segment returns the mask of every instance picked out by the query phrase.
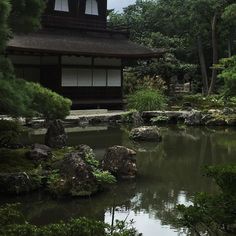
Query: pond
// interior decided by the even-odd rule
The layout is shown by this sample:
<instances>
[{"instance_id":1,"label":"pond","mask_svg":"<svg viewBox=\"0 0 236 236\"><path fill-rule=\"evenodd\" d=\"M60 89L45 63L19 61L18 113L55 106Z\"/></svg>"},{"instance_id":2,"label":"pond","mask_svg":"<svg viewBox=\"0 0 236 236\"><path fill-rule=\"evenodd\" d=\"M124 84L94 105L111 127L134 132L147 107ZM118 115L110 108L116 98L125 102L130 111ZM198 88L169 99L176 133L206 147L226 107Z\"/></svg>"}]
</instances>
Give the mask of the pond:
<instances>
[{"instance_id":1,"label":"pond","mask_svg":"<svg viewBox=\"0 0 236 236\"><path fill-rule=\"evenodd\" d=\"M188 231L175 229L169 221L169 214L176 204L190 204L194 193L201 191L213 192L217 191L215 184L209 179L203 176L203 167L209 165L227 163L236 163L236 129L230 129L220 128L216 129L202 128L191 128L174 126L160 128L163 136L163 141L158 144L154 143L150 144L146 143L139 144L131 142L128 137L128 127L114 127L96 126L98 127L80 128L76 127L68 129L69 133L69 145L86 144L93 148L98 158L102 158L107 148L114 145L123 145L131 148L137 151L137 162L139 174L135 181L125 181L113 186L110 191L106 191L88 199L56 199L37 193L28 196L13 198L6 198L0 197L0 204L6 202L21 202L23 206L23 210L30 222L39 225L58 222L59 221L84 216L104 221L108 223L112 223L112 214L116 219L123 220L134 220L134 226L145 236L154 236L159 235L163 236L186 235ZM38 130L28 137L25 137L25 142L28 138L33 142L43 142L43 130Z\"/></svg>"}]
</instances>

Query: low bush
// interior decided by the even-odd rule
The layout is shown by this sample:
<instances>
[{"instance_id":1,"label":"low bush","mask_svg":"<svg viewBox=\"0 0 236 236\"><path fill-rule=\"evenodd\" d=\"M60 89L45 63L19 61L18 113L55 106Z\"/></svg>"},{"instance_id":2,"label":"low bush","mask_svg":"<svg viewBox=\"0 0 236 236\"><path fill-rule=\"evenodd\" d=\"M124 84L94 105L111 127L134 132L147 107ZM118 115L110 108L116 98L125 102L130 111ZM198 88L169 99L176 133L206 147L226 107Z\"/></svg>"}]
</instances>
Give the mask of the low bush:
<instances>
[{"instance_id":1,"label":"low bush","mask_svg":"<svg viewBox=\"0 0 236 236\"><path fill-rule=\"evenodd\" d=\"M148 89L143 89L139 90L128 96L127 100L129 109L134 109L140 112L146 111L161 110L165 108L167 99L166 98L163 93L158 90L147 88Z\"/></svg>"}]
</instances>

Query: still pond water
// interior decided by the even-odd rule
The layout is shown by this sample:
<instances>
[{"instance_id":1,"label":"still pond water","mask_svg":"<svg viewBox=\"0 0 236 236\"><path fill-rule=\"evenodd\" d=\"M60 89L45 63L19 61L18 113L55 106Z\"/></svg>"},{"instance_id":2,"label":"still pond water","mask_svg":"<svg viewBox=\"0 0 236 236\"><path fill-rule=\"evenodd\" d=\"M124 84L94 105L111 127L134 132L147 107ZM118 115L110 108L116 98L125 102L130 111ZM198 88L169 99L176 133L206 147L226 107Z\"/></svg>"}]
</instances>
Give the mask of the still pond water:
<instances>
[{"instance_id":1,"label":"still pond water","mask_svg":"<svg viewBox=\"0 0 236 236\"><path fill-rule=\"evenodd\" d=\"M69 139L70 145L86 144L93 148L98 158L102 158L107 148L114 145L123 145L131 148L137 150L137 162L139 173L138 178L134 181L123 182L113 186L111 190L97 195L89 199L68 199L54 200L49 197L38 194L17 198L7 199L7 202L20 202L23 204L24 212L30 220L30 222L38 225L42 225L50 223L55 223L62 220L84 216L111 223L112 219L112 212L115 208L115 219L124 220L134 220L136 228L146 236L167 236L186 235L185 231L176 229L168 223L169 218L168 213L177 204L191 204L192 195L196 192L203 191L212 192L217 191L216 187L212 181L202 176L202 168L206 165L229 163L236 163L236 129L227 129L221 128L217 129L197 128L180 128L175 126L166 128L161 128L161 132L163 136L163 141L159 144L154 143L150 144L144 143L141 144L133 143L128 139L127 128L97 126L83 129L79 128L70 128ZM43 142L43 136L37 131L38 134L33 134L29 137L32 142ZM1 203L6 202L6 199L0 199Z\"/></svg>"}]
</instances>

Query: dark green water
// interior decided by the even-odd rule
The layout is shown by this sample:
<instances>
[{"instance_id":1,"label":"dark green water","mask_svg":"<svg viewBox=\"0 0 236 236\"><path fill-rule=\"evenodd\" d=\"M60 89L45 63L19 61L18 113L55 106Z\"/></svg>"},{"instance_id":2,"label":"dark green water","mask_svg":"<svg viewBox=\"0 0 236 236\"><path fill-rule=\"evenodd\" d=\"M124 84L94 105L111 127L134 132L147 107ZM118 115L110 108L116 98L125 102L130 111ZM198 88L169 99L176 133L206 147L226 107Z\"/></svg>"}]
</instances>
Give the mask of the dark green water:
<instances>
[{"instance_id":1,"label":"dark green water","mask_svg":"<svg viewBox=\"0 0 236 236\"><path fill-rule=\"evenodd\" d=\"M135 181L119 183L109 191L99 194L90 199L72 199L54 200L47 196L43 196L37 193L33 195L23 197L7 199L0 198L0 202L22 202L25 213L32 223L39 225L58 222L60 220L66 220L74 217L85 216L105 221L111 223L112 218L111 213L114 206L115 208L115 219L123 220L128 219L134 219L136 228L146 236L165 236L180 235L181 232L185 235L187 234L176 229L169 224L169 212L177 203L190 204L192 196L196 192L203 191L212 192L217 191L216 187L212 181L202 176L202 168L206 165L229 163L236 163L236 129L179 128L175 127L161 128L161 132L163 136L163 142L159 144L136 144L131 142L128 138L127 132L128 128L106 127L95 127L93 132L85 129L81 132L76 132L76 130L69 134L69 141L71 145L83 144L87 144L94 149L99 159L104 155L106 148L115 145L123 145L137 150L137 161L139 172L139 176ZM31 135L29 138L35 142L43 142L43 137L39 135Z\"/></svg>"}]
</instances>

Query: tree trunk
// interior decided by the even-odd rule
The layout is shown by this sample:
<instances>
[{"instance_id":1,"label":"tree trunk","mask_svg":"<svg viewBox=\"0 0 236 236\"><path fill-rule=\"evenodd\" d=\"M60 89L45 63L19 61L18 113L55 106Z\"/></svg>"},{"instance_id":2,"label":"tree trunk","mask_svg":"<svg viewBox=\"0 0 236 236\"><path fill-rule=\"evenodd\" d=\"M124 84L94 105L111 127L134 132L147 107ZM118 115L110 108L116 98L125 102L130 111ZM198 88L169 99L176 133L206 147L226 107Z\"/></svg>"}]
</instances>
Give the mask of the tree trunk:
<instances>
[{"instance_id":1,"label":"tree trunk","mask_svg":"<svg viewBox=\"0 0 236 236\"><path fill-rule=\"evenodd\" d=\"M218 64L219 60L218 55L218 50L217 33L217 13L215 13L212 20L212 40L213 58L213 63L212 74L210 86L208 93L208 95L212 94L214 92L215 88L216 81L217 77L217 69L215 68L214 67L215 64Z\"/></svg>"},{"instance_id":2,"label":"tree trunk","mask_svg":"<svg viewBox=\"0 0 236 236\"><path fill-rule=\"evenodd\" d=\"M208 94L208 80L206 64L205 58L203 50L202 41L200 36L199 35L197 40L198 44L198 50L200 65L202 77L203 89L203 94L206 95Z\"/></svg>"}]
</instances>

